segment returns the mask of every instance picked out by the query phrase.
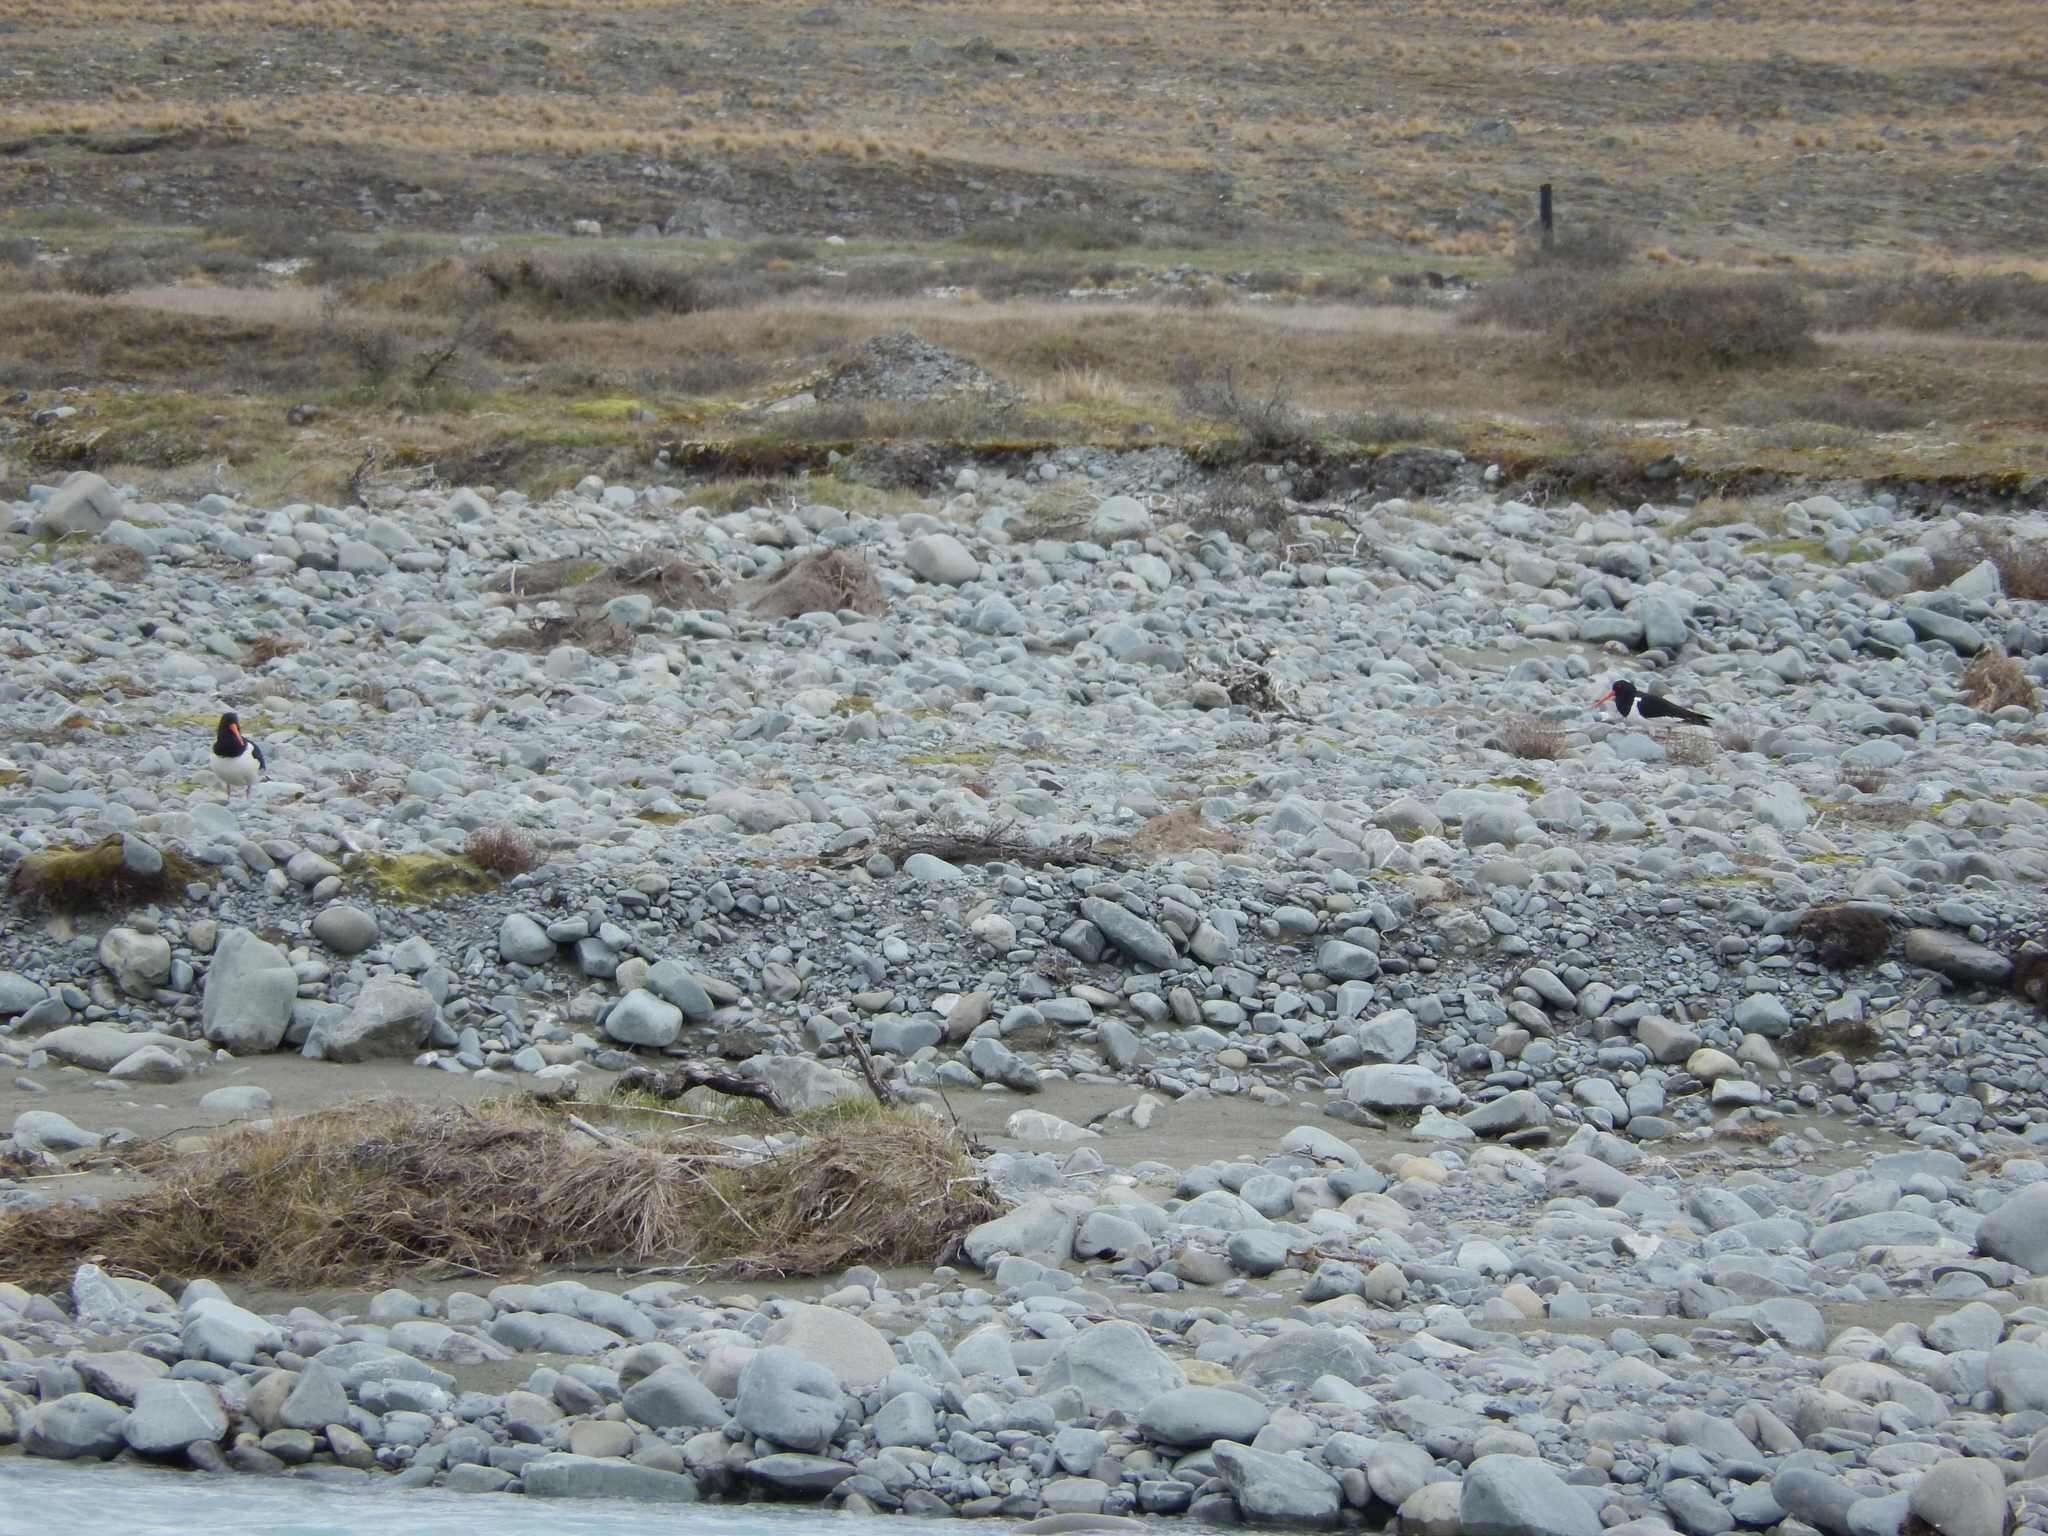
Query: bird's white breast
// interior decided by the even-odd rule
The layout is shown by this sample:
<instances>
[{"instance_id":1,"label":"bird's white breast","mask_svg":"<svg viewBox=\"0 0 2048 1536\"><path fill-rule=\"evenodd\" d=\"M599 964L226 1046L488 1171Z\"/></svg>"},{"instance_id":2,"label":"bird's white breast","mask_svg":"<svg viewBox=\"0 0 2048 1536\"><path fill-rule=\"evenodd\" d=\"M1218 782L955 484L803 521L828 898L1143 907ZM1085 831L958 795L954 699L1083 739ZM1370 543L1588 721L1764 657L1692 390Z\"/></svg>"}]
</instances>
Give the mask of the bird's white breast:
<instances>
[{"instance_id":1,"label":"bird's white breast","mask_svg":"<svg viewBox=\"0 0 2048 1536\"><path fill-rule=\"evenodd\" d=\"M211 760L214 773L225 784L237 787L253 785L259 777L259 769L252 752L244 751L241 755L234 757L213 756Z\"/></svg>"}]
</instances>

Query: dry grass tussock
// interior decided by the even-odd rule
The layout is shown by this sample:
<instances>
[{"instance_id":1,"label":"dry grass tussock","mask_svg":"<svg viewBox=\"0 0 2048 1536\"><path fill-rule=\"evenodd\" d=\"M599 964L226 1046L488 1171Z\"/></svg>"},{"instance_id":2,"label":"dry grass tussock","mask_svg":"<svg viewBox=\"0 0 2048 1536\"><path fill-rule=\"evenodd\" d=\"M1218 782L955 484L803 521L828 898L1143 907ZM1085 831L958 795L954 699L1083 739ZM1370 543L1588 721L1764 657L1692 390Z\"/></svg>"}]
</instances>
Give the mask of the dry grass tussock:
<instances>
[{"instance_id":1,"label":"dry grass tussock","mask_svg":"<svg viewBox=\"0 0 2048 1536\"><path fill-rule=\"evenodd\" d=\"M872 616L885 612L887 604L874 571L862 556L832 549L785 564L754 585L744 600L750 611L764 617L788 618L811 612L852 612Z\"/></svg>"},{"instance_id":2,"label":"dry grass tussock","mask_svg":"<svg viewBox=\"0 0 2048 1536\"><path fill-rule=\"evenodd\" d=\"M2031 711L2037 707L2036 691L2033 683L2022 670L2018 662L1994 644L1979 652L1964 672L1961 685L1964 696L1973 707L1988 713L2015 705Z\"/></svg>"},{"instance_id":3,"label":"dry grass tussock","mask_svg":"<svg viewBox=\"0 0 2048 1536\"><path fill-rule=\"evenodd\" d=\"M1503 726L1500 736L1501 748L1517 758L1537 760L1555 760L1564 754L1567 739L1561 730L1532 716L1523 715L1511 718Z\"/></svg>"},{"instance_id":4,"label":"dry grass tussock","mask_svg":"<svg viewBox=\"0 0 2048 1536\"><path fill-rule=\"evenodd\" d=\"M263 635L254 640L247 648L244 655L244 665L253 670L261 667L272 661L291 654L300 649L300 643L283 635Z\"/></svg>"},{"instance_id":5,"label":"dry grass tussock","mask_svg":"<svg viewBox=\"0 0 2048 1536\"><path fill-rule=\"evenodd\" d=\"M1183 853L1201 849L1231 852L1240 848L1239 839L1226 827L1213 825L1206 821L1198 806L1189 803L1148 819L1130 838L1128 845L1133 854L1156 855Z\"/></svg>"},{"instance_id":6,"label":"dry grass tussock","mask_svg":"<svg viewBox=\"0 0 2048 1536\"><path fill-rule=\"evenodd\" d=\"M70 913L113 911L168 898L202 875L200 866L176 850L162 849L153 869L146 854L132 861L125 853L122 836L116 833L95 843L72 845L29 853L18 862L9 878L8 889L22 907L31 911L46 909Z\"/></svg>"},{"instance_id":7,"label":"dry grass tussock","mask_svg":"<svg viewBox=\"0 0 2048 1536\"><path fill-rule=\"evenodd\" d=\"M99 1255L122 1270L173 1283L203 1275L282 1285L366 1282L433 1267L486 1277L552 1264L668 1262L732 1275L832 1274L850 1265L931 1262L956 1234L994 1214L998 1204L946 1127L922 1115L883 1110L825 1121L787 1152L751 1160L701 1133L597 1144L530 1104L501 1099L473 1107L372 1100L285 1121L273 1130L239 1129L219 1137L200 1155L164 1165L155 1188L90 1208L63 1203L0 1220L0 1272L31 1288L63 1284L78 1264Z\"/></svg>"},{"instance_id":8,"label":"dry grass tussock","mask_svg":"<svg viewBox=\"0 0 2048 1536\"><path fill-rule=\"evenodd\" d=\"M531 871L540 861L540 854L530 839L516 829L502 825L475 828L469 835L464 844L465 857L481 868L506 878Z\"/></svg>"},{"instance_id":9,"label":"dry grass tussock","mask_svg":"<svg viewBox=\"0 0 2048 1536\"><path fill-rule=\"evenodd\" d=\"M1886 914L1875 908L1849 902L1811 908L1801 914L1790 930L1793 937L1813 945L1821 964L1836 971L1875 963L1883 958L1891 943L1891 924Z\"/></svg>"}]
</instances>

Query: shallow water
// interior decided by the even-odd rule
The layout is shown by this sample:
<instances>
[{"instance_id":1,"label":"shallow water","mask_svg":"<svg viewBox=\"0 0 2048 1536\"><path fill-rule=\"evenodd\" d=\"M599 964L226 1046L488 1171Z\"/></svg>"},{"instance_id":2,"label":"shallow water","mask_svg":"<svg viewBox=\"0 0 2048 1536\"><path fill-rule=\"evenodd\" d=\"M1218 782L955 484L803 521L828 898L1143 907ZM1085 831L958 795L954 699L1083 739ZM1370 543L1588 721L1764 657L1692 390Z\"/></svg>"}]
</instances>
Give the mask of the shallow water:
<instances>
[{"instance_id":1,"label":"shallow water","mask_svg":"<svg viewBox=\"0 0 2048 1536\"><path fill-rule=\"evenodd\" d=\"M14 1457L0 1460L0 1536L62 1532L83 1525L133 1536L473 1536L486 1531L492 1536L798 1536L824 1528L842 1536L903 1536L909 1524L898 1517L848 1518L821 1506L719 1504L661 1505L611 1501L530 1500L516 1495L485 1495L383 1486L331 1487L287 1478L215 1477L129 1466L82 1465ZM948 1520L943 1529L969 1536L1013 1536L1018 1527L1002 1522Z\"/></svg>"}]
</instances>

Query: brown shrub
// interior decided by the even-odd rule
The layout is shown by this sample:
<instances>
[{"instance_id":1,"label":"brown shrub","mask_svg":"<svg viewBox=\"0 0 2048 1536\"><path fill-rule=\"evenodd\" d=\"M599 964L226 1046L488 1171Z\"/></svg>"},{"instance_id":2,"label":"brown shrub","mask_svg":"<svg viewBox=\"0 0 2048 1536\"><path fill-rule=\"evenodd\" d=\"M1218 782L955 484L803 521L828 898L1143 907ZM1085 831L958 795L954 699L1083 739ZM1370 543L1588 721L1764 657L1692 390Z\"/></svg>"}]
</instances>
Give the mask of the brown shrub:
<instances>
[{"instance_id":1,"label":"brown shrub","mask_svg":"<svg viewBox=\"0 0 2048 1536\"><path fill-rule=\"evenodd\" d=\"M2048 946L2039 939L2032 939L2022 943L2013 956L2013 968L2010 984L2015 994L2030 1001L2048 1014Z\"/></svg>"},{"instance_id":2,"label":"brown shrub","mask_svg":"<svg viewBox=\"0 0 2048 1536\"><path fill-rule=\"evenodd\" d=\"M1789 930L1793 937L1813 945L1820 963L1831 969L1846 969L1874 963L1884 957L1891 943L1891 923L1881 910L1848 902L1811 908L1801 914Z\"/></svg>"},{"instance_id":3,"label":"brown shrub","mask_svg":"<svg viewBox=\"0 0 2048 1536\"><path fill-rule=\"evenodd\" d=\"M478 267L478 275L496 300L522 303L552 314L574 316L625 316L653 313L688 314L760 296L766 290L748 291L747 280L735 274L707 274L618 254L600 253L561 255L532 253L491 255Z\"/></svg>"},{"instance_id":4,"label":"brown shrub","mask_svg":"<svg viewBox=\"0 0 2048 1536\"><path fill-rule=\"evenodd\" d=\"M1604 220L1569 221L1553 230L1551 243L1545 246L1538 235L1523 238L1516 247L1515 263L1521 269L1562 269L1583 272L1610 272L1628 265L1637 253L1639 242L1635 234Z\"/></svg>"},{"instance_id":5,"label":"brown shrub","mask_svg":"<svg viewBox=\"0 0 2048 1536\"><path fill-rule=\"evenodd\" d=\"M762 617L789 618L805 613L851 611L866 615L878 615L886 610L886 600L873 570L862 556L832 549L784 564L765 578L745 600L750 611Z\"/></svg>"},{"instance_id":6,"label":"brown shrub","mask_svg":"<svg viewBox=\"0 0 2048 1536\"><path fill-rule=\"evenodd\" d=\"M1803 296L1790 283L1774 279L1651 280L1607 282L1566 308L1554 329L1564 361L1575 370L1613 380L1647 375L1684 377L1774 366L1798 360L1812 352L1812 315Z\"/></svg>"},{"instance_id":7,"label":"brown shrub","mask_svg":"<svg viewBox=\"0 0 2048 1536\"><path fill-rule=\"evenodd\" d=\"M2048 338L2048 283L2019 272L1967 275L1943 271L1928 271L1858 283L1827 295L1821 323L1833 330L1884 328L1931 332L1955 332L1984 336L2035 339Z\"/></svg>"},{"instance_id":8,"label":"brown shrub","mask_svg":"<svg viewBox=\"0 0 2048 1536\"><path fill-rule=\"evenodd\" d=\"M464 849L466 857L480 868L506 878L531 871L540 861L539 851L524 834L509 826L498 824L473 830L466 839Z\"/></svg>"},{"instance_id":9,"label":"brown shrub","mask_svg":"<svg viewBox=\"0 0 2048 1536\"><path fill-rule=\"evenodd\" d=\"M1980 651L1965 670L1961 685L1964 696L1973 707L1987 713L2015 705L2033 711L2037 704L2035 687L2016 660L2006 655L2000 647L1991 645Z\"/></svg>"},{"instance_id":10,"label":"brown shrub","mask_svg":"<svg viewBox=\"0 0 2048 1536\"><path fill-rule=\"evenodd\" d=\"M2031 600L2048 599L2048 546L2040 543L2022 543L2003 530L1988 527L1977 529L1971 542L1980 558L1990 560L1998 571L2004 593L2010 597Z\"/></svg>"},{"instance_id":11,"label":"brown shrub","mask_svg":"<svg viewBox=\"0 0 2048 1536\"><path fill-rule=\"evenodd\" d=\"M1186 358L1175 371L1175 383L1183 409L1233 428L1249 451L1261 455L1283 455L1302 451L1312 445L1306 420L1293 405L1287 383L1277 377L1262 394L1238 376L1235 365L1228 362L1213 368Z\"/></svg>"},{"instance_id":12,"label":"brown shrub","mask_svg":"<svg viewBox=\"0 0 2048 1536\"><path fill-rule=\"evenodd\" d=\"M1538 760L1554 760L1562 756L1566 747L1565 734L1555 726L1529 715L1519 715L1510 718L1502 727L1499 738L1502 749L1519 758Z\"/></svg>"}]
</instances>

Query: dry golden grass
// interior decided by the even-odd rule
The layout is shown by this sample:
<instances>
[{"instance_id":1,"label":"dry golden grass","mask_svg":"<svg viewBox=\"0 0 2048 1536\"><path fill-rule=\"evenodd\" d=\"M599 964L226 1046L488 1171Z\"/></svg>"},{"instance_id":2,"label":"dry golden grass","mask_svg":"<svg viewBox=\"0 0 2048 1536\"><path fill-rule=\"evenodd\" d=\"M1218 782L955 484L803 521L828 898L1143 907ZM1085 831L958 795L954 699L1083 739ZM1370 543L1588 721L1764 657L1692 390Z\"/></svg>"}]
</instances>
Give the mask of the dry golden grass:
<instances>
[{"instance_id":1,"label":"dry golden grass","mask_svg":"<svg viewBox=\"0 0 2048 1536\"><path fill-rule=\"evenodd\" d=\"M460 0L162 3L151 0L20 0L9 9L12 89L0 112L0 139L190 131L236 152L336 148L456 163L487 180L511 161L745 160L924 175L933 167L1093 178L1142 187L1227 183L1219 214L1284 229L1308 226L1446 255L1506 254L1528 216L1534 183L1568 164L1563 206L1659 223L1661 262L1773 260L1791 246L1831 260L1845 231L1871 255L1931 254L1958 236L2013 225L2014 208L1963 224L1930 203L1956 197L1992 213L1992 177L2013 163L2014 125L2042 120L2048 26L2031 0L1977 0L1904 8L1878 0L1734 15L1671 4L1615 10L1584 0L1505 10L1487 0L1436 0L1369 27L1317 3L1218 6L1211 0L1071 0L835 8L830 27L804 26L814 0L773 0L681 11L655 0ZM0 204L28 185L27 170L0 158Z\"/></svg>"},{"instance_id":2,"label":"dry golden grass","mask_svg":"<svg viewBox=\"0 0 2048 1536\"><path fill-rule=\"evenodd\" d=\"M1128 848L1134 855L1152 856L1182 853L1204 849L1225 852L1235 851L1241 846L1237 837L1226 828L1207 823L1197 805L1181 806L1148 819L1128 840Z\"/></svg>"},{"instance_id":3,"label":"dry golden grass","mask_svg":"<svg viewBox=\"0 0 2048 1536\"><path fill-rule=\"evenodd\" d=\"M995 1200L947 1129L925 1116L879 1110L819 1119L799 1145L764 1159L746 1159L707 1135L651 1137L633 1145L597 1144L525 1102L440 1106L403 1100L357 1103L285 1121L272 1130L238 1129L220 1136L198 1156L161 1165L156 1188L89 1207L61 1203L0 1218L0 1272L32 1288L62 1285L79 1263L93 1258L160 1281L231 1276L279 1286L368 1282L431 1268L488 1277L552 1264L680 1262L727 1274L830 1274L853 1264L931 1263L951 1238L996 1212Z\"/></svg>"},{"instance_id":4,"label":"dry golden grass","mask_svg":"<svg viewBox=\"0 0 2048 1536\"><path fill-rule=\"evenodd\" d=\"M1531 716L1523 715L1511 718L1503 725L1500 734L1500 744L1504 750L1519 758L1534 760L1553 760L1563 756L1567 743L1565 733L1557 727Z\"/></svg>"},{"instance_id":5,"label":"dry golden grass","mask_svg":"<svg viewBox=\"0 0 2048 1536\"><path fill-rule=\"evenodd\" d=\"M2006 655L2000 647L1992 645L1979 652L1966 669L1962 681L1962 693L1973 707L1988 712L2016 706L2031 711L2037 707L2036 689L2016 660Z\"/></svg>"},{"instance_id":6,"label":"dry golden grass","mask_svg":"<svg viewBox=\"0 0 2048 1536\"><path fill-rule=\"evenodd\" d=\"M762 617L787 618L813 612L851 612L873 616L886 612L887 602L874 571L863 556L838 549L807 556L779 567L743 597L748 610Z\"/></svg>"}]
</instances>

